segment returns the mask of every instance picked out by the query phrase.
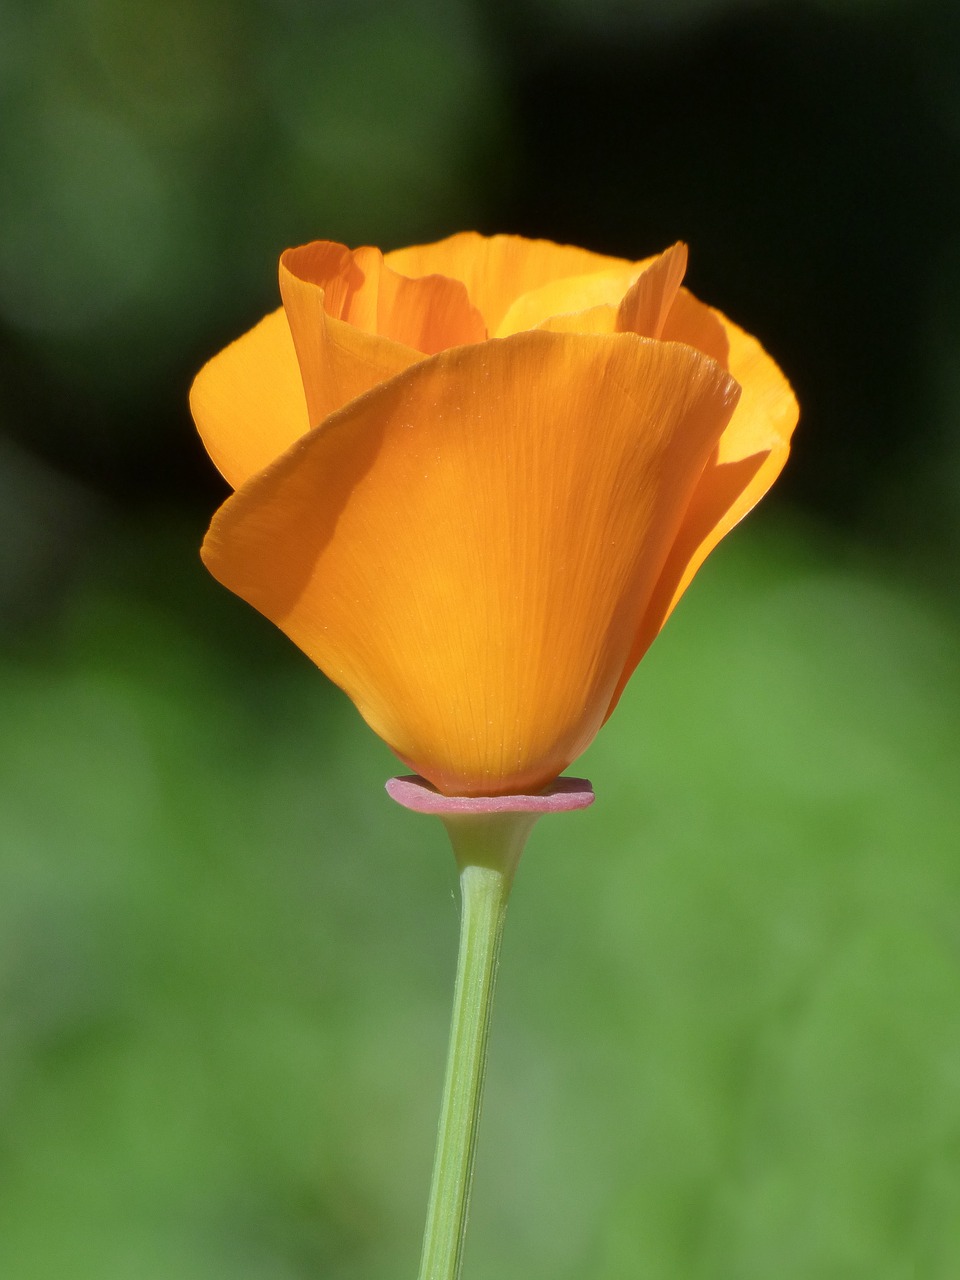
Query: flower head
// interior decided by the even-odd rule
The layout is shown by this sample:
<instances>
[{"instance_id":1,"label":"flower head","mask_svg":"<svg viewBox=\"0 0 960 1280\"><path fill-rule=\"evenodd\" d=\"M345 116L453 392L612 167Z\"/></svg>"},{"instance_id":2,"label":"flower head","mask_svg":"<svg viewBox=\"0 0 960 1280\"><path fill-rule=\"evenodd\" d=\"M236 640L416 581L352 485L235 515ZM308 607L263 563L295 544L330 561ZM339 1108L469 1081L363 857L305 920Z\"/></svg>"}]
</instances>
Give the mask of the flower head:
<instances>
[{"instance_id":1,"label":"flower head","mask_svg":"<svg viewBox=\"0 0 960 1280\"><path fill-rule=\"evenodd\" d=\"M798 410L788 383L758 342L684 289L685 245L638 264L542 241L470 233L386 254L321 241L283 253L279 266L283 306L205 365L191 389L191 408L209 453L235 491L216 514L201 553L212 574L276 623L342 688L397 755L447 794L502 794L543 788L586 748L616 703L630 675L708 553L770 486L785 462Z\"/></svg>"}]
</instances>

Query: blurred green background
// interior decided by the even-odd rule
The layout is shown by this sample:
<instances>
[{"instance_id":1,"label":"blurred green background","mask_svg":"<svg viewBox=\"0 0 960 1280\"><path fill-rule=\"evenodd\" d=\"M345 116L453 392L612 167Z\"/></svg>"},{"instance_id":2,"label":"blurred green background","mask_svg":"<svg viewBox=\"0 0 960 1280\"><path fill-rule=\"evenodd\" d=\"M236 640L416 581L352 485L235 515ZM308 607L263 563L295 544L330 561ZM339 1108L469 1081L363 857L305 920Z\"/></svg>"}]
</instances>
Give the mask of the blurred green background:
<instances>
[{"instance_id":1,"label":"blurred green background","mask_svg":"<svg viewBox=\"0 0 960 1280\"><path fill-rule=\"evenodd\" d=\"M960 629L956 593L960 490L960 9L943 2L739 3L734 0L73 0L2 0L0 31L0 1274L13 1280L390 1280L415 1274L441 1077L457 928L454 867L438 826L393 808L381 790L395 763L346 702L280 634L203 574L196 548L224 489L194 436L184 398L200 363L276 304L276 258L284 246L320 236L392 247L468 227L543 235L633 257L688 239L694 289L762 337L793 379L804 410L796 452L777 494L711 559L581 767L599 791L589 813L540 824L518 878L505 947L466 1273L501 1280L948 1279L960 1270Z\"/></svg>"}]
</instances>

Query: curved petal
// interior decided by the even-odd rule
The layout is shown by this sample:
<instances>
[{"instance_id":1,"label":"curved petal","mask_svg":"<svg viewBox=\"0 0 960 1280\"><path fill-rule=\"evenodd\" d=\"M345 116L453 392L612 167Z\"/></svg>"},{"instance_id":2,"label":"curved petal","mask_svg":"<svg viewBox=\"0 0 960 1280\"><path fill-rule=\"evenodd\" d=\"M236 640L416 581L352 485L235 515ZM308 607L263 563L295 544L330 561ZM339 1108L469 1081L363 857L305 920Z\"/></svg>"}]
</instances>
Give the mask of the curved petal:
<instances>
[{"instance_id":1,"label":"curved petal","mask_svg":"<svg viewBox=\"0 0 960 1280\"><path fill-rule=\"evenodd\" d=\"M470 300L462 281L435 274L410 279L386 265L379 249L368 247L351 250L337 242L318 241L284 252L281 258L281 282L289 276L322 290L326 315L346 322L368 334L378 335L425 354L434 354L449 347L483 341L488 337L483 319Z\"/></svg>"},{"instance_id":2,"label":"curved petal","mask_svg":"<svg viewBox=\"0 0 960 1280\"><path fill-rule=\"evenodd\" d=\"M517 298L550 282L571 277L628 269L634 265L627 261L544 240L534 240L512 235L482 236L474 232L457 234L436 243L395 250L385 254L386 264L406 276L415 277L436 273L464 282L471 300L483 315L489 334L496 334L509 307Z\"/></svg>"},{"instance_id":3,"label":"curved petal","mask_svg":"<svg viewBox=\"0 0 960 1280\"><path fill-rule=\"evenodd\" d=\"M546 327L546 323L553 317L586 312L600 306L616 306L630 288L640 269L639 264L629 264L611 270L555 280L522 294L511 304L497 328L495 336L502 337L537 327Z\"/></svg>"},{"instance_id":4,"label":"curved petal","mask_svg":"<svg viewBox=\"0 0 960 1280\"><path fill-rule=\"evenodd\" d=\"M665 322L675 301L687 267L688 251L686 244L680 241L654 259L641 273L623 297L618 309L617 327L620 332L632 332L652 338L661 338Z\"/></svg>"},{"instance_id":5,"label":"curved petal","mask_svg":"<svg viewBox=\"0 0 960 1280\"><path fill-rule=\"evenodd\" d=\"M663 324L660 336L663 340L683 342L694 347L714 359L724 368L729 369L730 343L723 323L715 311L692 295L686 288L679 288Z\"/></svg>"},{"instance_id":6,"label":"curved petal","mask_svg":"<svg viewBox=\"0 0 960 1280\"><path fill-rule=\"evenodd\" d=\"M550 316L536 327L545 332L613 335L618 332L616 325L617 315L617 308L612 305L600 304L579 312L562 313Z\"/></svg>"},{"instance_id":7,"label":"curved petal","mask_svg":"<svg viewBox=\"0 0 960 1280\"><path fill-rule=\"evenodd\" d=\"M617 331L637 333L644 336L685 343L716 360L724 368L728 368L729 343L723 323L714 311L680 286L687 267L688 249L684 242L679 242L650 263L637 279L619 305L616 325Z\"/></svg>"},{"instance_id":8,"label":"curved petal","mask_svg":"<svg viewBox=\"0 0 960 1280\"><path fill-rule=\"evenodd\" d=\"M297 357L283 308L275 311L209 361L196 376L190 392L190 408L204 444L216 466L235 489L251 475L263 469L309 429L307 407Z\"/></svg>"},{"instance_id":9,"label":"curved petal","mask_svg":"<svg viewBox=\"0 0 960 1280\"><path fill-rule=\"evenodd\" d=\"M720 438L738 396L736 385L716 364L687 347L619 335L603 337L532 332L449 351L420 363L341 410L230 499L215 518L204 546L204 561L216 577L274 621L348 693L374 730L406 761L448 794L493 794L543 787L586 747L601 724L647 604L706 460Z\"/></svg>"},{"instance_id":10,"label":"curved petal","mask_svg":"<svg viewBox=\"0 0 960 1280\"><path fill-rule=\"evenodd\" d=\"M706 558L723 537L751 510L776 480L788 457L791 437L799 417L799 408L792 390L781 370L756 340L719 313L713 312L729 343L729 370L742 388L742 397L697 484L679 530L643 616L627 662L607 714L612 712L631 674Z\"/></svg>"},{"instance_id":11,"label":"curved petal","mask_svg":"<svg viewBox=\"0 0 960 1280\"><path fill-rule=\"evenodd\" d=\"M367 331L328 313L324 288L290 270L285 252L280 262L280 288L301 378L308 419L308 428L317 426L330 414L358 396L422 359L424 354L414 348Z\"/></svg>"}]
</instances>

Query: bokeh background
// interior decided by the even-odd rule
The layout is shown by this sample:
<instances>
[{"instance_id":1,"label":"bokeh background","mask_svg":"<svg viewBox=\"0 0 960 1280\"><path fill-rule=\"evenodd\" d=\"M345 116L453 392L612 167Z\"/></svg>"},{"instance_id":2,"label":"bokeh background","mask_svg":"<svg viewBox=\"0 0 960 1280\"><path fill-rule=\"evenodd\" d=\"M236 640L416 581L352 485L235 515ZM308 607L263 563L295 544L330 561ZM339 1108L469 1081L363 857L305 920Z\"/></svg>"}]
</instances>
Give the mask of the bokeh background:
<instances>
[{"instance_id":1,"label":"bokeh background","mask_svg":"<svg viewBox=\"0 0 960 1280\"><path fill-rule=\"evenodd\" d=\"M948 0L511 0L2 0L0 33L0 1275L17 1280L391 1280L415 1273L442 1069L457 927L454 868L438 827L391 807L381 788L395 764L346 702L283 637L203 574L196 547L225 489L196 441L184 404L191 375L209 355L276 305L276 258L284 246L320 236L392 247L471 227L536 234L636 258L688 239L693 288L761 336L792 377L804 410L795 456L777 492L715 555L642 666L616 716L582 763L600 798L589 814L544 821L533 837L510 905L467 1271L501 1280L948 1279L960 1269L960 634L956 590L960 524L960 10Z\"/></svg>"}]
</instances>

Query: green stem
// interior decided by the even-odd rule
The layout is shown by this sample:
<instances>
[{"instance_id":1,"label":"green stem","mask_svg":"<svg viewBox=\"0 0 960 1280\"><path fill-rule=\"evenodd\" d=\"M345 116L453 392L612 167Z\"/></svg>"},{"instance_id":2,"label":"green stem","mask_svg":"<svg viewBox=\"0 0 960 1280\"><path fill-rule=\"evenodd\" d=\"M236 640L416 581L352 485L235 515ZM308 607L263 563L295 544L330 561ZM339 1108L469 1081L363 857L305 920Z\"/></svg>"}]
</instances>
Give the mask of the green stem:
<instances>
[{"instance_id":1,"label":"green stem","mask_svg":"<svg viewBox=\"0 0 960 1280\"><path fill-rule=\"evenodd\" d=\"M461 1270L486 1061L488 1035L504 918L514 872L528 833L537 817L531 813L444 817L461 869L461 929L451 1030L436 1151L419 1276L419 1280L458 1280Z\"/></svg>"}]
</instances>

